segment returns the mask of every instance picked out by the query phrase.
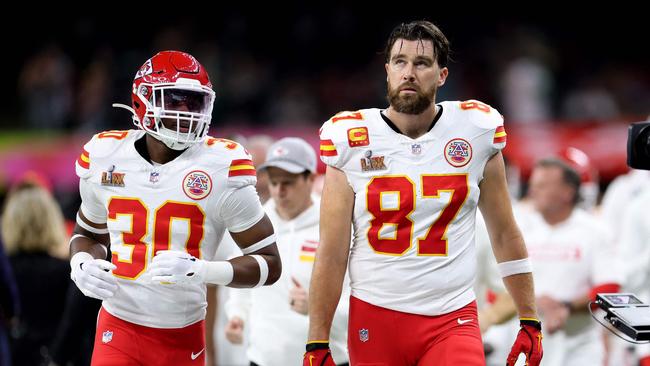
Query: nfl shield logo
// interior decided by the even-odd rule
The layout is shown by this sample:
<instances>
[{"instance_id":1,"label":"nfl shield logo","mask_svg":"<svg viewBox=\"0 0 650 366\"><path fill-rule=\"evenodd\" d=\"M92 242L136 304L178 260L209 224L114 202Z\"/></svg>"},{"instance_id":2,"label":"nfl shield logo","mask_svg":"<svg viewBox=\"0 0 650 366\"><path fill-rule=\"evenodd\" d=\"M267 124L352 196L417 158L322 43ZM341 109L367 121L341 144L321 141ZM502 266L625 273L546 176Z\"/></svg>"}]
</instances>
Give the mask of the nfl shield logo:
<instances>
[{"instance_id":1,"label":"nfl shield logo","mask_svg":"<svg viewBox=\"0 0 650 366\"><path fill-rule=\"evenodd\" d=\"M421 154L422 148L420 144L413 144L411 145L412 153L415 155L419 155Z\"/></svg>"},{"instance_id":2,"label":"nfl shield logo","mask_svg":"<svg viewBox=\"0 0 650 366\"><path fill-rule=\"evenodd\" d=\"M151 183L157 183L159 180L159 175L161 175L157 172L151 172L150 175L150 179L149 179Z\"/></svg>"},{"instance_id":3,"label":"nfl shield logo","mask_svg":"<svg viewBox=\"0 0 650 366\"><path fill-rule=\"evenodd\" d=\"M367 342L369 338L369 333L368 329L360 329L359 332L359 337L360 341L365 342Z\"/></svg>"},{"instance_id":4,"label":"nfl shield logo","mask_svg":"<svg viewBox=\"0 0 650 366\"><path fill-rule=\"evenodd\" d=\"M102 334L102 342L104 343L108 343L112 340L113 334L113 332L111 331L104 331Z\"/></svg>"}]
</instances>

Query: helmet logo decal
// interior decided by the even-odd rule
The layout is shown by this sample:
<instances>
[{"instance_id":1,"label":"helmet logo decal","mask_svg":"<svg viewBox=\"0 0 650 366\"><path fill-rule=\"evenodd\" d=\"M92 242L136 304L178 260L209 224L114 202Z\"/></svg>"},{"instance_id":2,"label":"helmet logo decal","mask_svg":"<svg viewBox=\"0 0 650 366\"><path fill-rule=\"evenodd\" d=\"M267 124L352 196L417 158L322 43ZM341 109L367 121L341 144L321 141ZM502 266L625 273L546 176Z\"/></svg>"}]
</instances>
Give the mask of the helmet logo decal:
<instances>
[{"instance_id":1,"label":"helmet logo decal","mask_svg":"<svg viewBox=\"0 0 650 366\"><path fill-rule=\"evenodd\" d=\"M136 74L135 79L151 74L153 70L151 59L149 59L144 63L140 69Z\"/></svg>"}]
</instances>

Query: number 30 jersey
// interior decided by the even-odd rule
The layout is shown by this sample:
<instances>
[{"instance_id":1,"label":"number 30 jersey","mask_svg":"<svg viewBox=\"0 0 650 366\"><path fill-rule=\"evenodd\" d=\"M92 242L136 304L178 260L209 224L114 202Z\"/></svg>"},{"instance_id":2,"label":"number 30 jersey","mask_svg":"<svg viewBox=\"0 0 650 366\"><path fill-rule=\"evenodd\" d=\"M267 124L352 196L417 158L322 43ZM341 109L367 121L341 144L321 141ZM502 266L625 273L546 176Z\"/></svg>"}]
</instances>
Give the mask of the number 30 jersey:
<instances>
[{"instance_id":1,"label":"number 30 jersey","mask_svg":"<svg viewBox=\"0 0 650 366\"><path fill-rule=\"evenodd\" d=\"M254 225L264 214L254 187L256 179L250 155L236 142L208 137L189 148L173 160L163 165L151 164L137 152L134 143L145 135L143 130L104 132L96 135L87 143L76 164L76 171L79 177L82 202L80 209L85 217L98 224L106 223L110 237L113 264L118 267L112 273L117 278L119 287L114 296L104 301L102 306L112 315L133 323L158 328L181 328L204 318L206 303L205 285L168 285L152 282L148 267L155 253L160 250L175 250L186 251L195 257L212 260L225 229L240 232Z\"/></svg>"},{"instance_id":2,"label":"number 30 jersey","mask_svg":"<svg viewBox=\"0 0 650 366\"><path fill-rule=\"evenodd\" d=\"M440 315L459 309L476 299L472 289L476 268L474 240L476 209L479 197L479 186L487 160L505 146L506 136L501 115L494 109L478 101L440 103L436 123L431 130L414 140L395 131L380 109L371 109L339 113L326 122L320 132L320 155L325 164L343 170L355 195L353 222L354 229L349 268L353 296L375 305L394 310L423 315Z\"/></svg>"}]
</instances>

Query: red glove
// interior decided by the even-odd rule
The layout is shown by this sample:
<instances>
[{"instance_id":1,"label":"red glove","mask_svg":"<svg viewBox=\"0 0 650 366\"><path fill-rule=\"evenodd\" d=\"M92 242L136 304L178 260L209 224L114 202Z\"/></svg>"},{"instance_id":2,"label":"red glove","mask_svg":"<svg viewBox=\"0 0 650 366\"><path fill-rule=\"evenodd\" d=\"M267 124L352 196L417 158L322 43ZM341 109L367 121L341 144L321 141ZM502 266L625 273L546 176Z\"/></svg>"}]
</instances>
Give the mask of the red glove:
<instances>
[{"instance_id":1,"label":"red glove","mask_svg":"<svg viewBox=\"0 0 650 366\"><path fill-rule=\"evenodd\" d=\"M520 319L520 329L514 344L509 355L508 356L506 366L514 366L518 358L520 353L524 353L526 357L526 366L539 366L543 355L541 325L541 321L532 318Z\"/></svg>"},{"instance_id":2,"label":"red glove","mask_svg":"<svg viewBox=\"0 0 650 366\"><path fill-rule=\"evenodd\" d=\"M307 343L306 348L306 352L303 358L303 366L336 366L332 358L330 349L329 348L329 343L326 341L312 341Z\"/></svg>"}]
</instances>

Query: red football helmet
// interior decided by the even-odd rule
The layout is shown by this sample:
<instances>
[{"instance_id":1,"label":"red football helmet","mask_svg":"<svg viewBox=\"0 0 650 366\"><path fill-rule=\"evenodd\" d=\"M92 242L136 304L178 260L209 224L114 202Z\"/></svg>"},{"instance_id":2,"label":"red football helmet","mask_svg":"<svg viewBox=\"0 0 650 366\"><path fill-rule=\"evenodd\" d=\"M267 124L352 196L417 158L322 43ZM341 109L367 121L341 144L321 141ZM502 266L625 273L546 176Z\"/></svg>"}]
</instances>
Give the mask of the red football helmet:
<instances>
[{"instance_id":1,"label":"red football helmet","mask_svg":"<svg viewBox=\"0 0 650 366\"><path fill-rule=\"evenodd\" d=\"M204 67L192 56L186 53L178 51L163 51L158 53L144 63L135 76L132 91L133 120L136 126L146 131L172 149L182 150L202 139L207 133L209 128L215 95L208 75Z\"/></svg>"},{"instance_id":2,"label":"red football helmet","mask_svg":"<svg viewBox=\"0 0 650 366\"><path fill-rule=\"evenodd\" d=\"M599 176L598 171L587 154L583 151L574 147L568 147L559 153L560 158L570 165L581 177L580 195L582 199L581 206L586 209L593 209L597 203L599 192Z\"/></svg>"}]
</instances>

